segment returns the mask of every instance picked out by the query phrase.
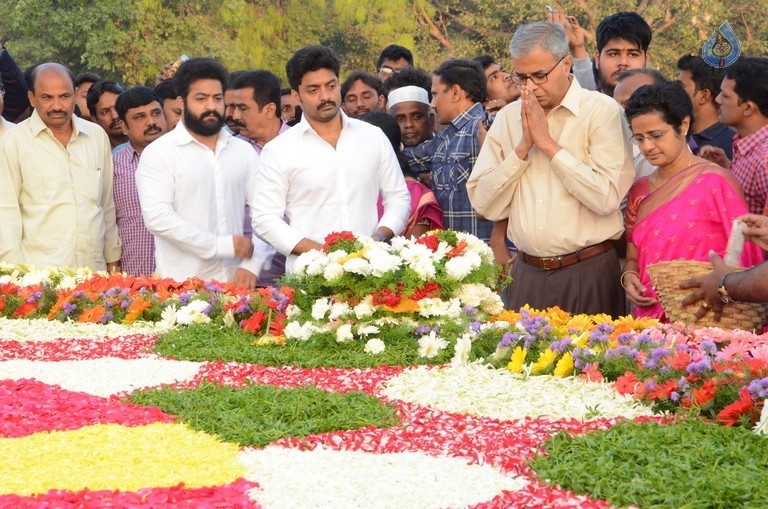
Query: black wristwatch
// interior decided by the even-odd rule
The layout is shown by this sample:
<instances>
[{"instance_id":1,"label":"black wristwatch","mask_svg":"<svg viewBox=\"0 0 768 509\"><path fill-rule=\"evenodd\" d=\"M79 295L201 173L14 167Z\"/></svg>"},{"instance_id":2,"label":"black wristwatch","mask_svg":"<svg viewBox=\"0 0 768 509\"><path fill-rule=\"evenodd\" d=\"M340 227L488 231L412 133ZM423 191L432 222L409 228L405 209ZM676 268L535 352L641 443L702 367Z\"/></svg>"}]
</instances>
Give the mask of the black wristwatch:
<instances>
[{"instance_id":1,"label":"black wristwatch","mask_svg":"<svg viewBox=\"0 0 768 509\"><path fill-rule=\"evenodd\" d=\"M731 273L725 273L721 278L717 290L717 292L721 300L724 304L728 304L734 301L726 289L726 281L727 277L731 275Z\"/></svg>"}]
</instances>

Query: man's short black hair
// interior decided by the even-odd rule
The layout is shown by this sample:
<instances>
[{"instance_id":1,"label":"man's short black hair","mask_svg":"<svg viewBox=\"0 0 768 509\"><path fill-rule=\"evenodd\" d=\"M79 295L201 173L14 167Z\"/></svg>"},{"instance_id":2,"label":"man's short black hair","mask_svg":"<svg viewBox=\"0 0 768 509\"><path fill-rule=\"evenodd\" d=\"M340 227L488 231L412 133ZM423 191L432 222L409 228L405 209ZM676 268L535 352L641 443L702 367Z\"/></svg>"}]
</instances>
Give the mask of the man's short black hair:
<instances>
[{"instance_id":1,"label":"man's short black hair","mask_svg":"<svg viewBox=\"0 0 768 509\"><path fill-rule=\"evenodd\" d=\"M618 39L622 39L630 42L634 44L644 52L647 52L652 39L652 30L646 21L638 14L634 12L620 12L611 15L603 19L598 26L596 30L596 43L598 54L611 41Z\"/></svg>"},{"instance_id":2,"label":"man's short black hair","mask_svg":"<svg viewBox=\"0 0 768 509\"><path fill-rule=\"evenodd\" d=\"M101 96L105 93L110 92L119 95L125 91L117 82L103 80L94 83L89 89L86 96L86 103L91 116L95 118L97 111L97 105Z\"/></svg>"},{"instance_id":3,"label":"man's short black hair","mask_svg":"<svg viewBox=\"0 0 768 509\"><path fill-rule=\"evenodd\" d=\"M189 92L190 87L193 82L203 79L210 79L220 81L222 88L222 92L226 90L229 77L228 71L221 63L214 59L210 58L193 58L182 63L174 76L176 83L178 95L185 100Z\"/></svg>"},{"instance_id":4,"label":"man's short black hair","mask_svg":"<svg viewBox=\"0 0 768 509\"><path fill-rule=\"evenodd\" d=\"M25 81L27 84L30 91L35 95L35 84L40 67L46 64L37 64L27 68L23 73ZM63 68L72 81L74 89L75 76L73 72L66 66L62 65Z\"/></svg>"},{"instance_id":5,"label":"man's short black hair","mask_svg":"<svg viewBox=\"0 0 768 509\"><path fill-rule=\"evenodd\" d=\"M118 96L115 106L119 119L126 122L126 115L128 110L134 108L144 106L156 101L162 107L162 102L153 89L145 86L136 86L125 91Z\"/></svg>"},{"instance_id":6,"label":"man's short black hair","mask_svg":"<svg viewBox=\"0 0 768 509\"><path fill-rule=\"evenodd\" d=\"M234 84L238 77L241 76L247 72L249 71L247 70L237 70L229 73L227 83L226 90L230 90L234 88Z\"/></svg>"},{"instance_id":7,"label":"man's short black hair","mask_svg":"<svg viewBox=\"0 0 768 509\"><path fill-rule=\"evenodd\" d=\"M425 70L421 68L408 67L399 70L391 75L384 83L383 88L384 95L388 95L393 90L407 86L415 86L423 88L427 91L430 102L432 98L431 90L432 84L432 76Z\"/></svg>"},{"instance_id":8,"label":"man's short black hair","mask_svg":"<svg viewBox=\"0 0 768 509\"><path fill-rule=\"evenodd\" d=\"M316 71L322 69L330 69L337 77L339 76L341 64L338 58L330 48L324 46L314 45L302 48L295 52L286 64L286 73L290 87L297 91L303 77L306 73Z\"/></svg>"},{"instance_id":9,"label":"man's short black hair","mask_svg":"<svg viewBox=\"0 0 768 509\"><path fill-rule=\"evenodd\" d=\"M74 84L75 88L79 87L84 83L95 83L103 80L98 74L91 72L85 72L77 75L74 80Z\"/></svg>"},{"instance_id":10,"label":"man's short black hair","mask_svg":"<svg viewBox=\"0 0 768 509\"><path fill-rule=\"evenodd\" d=\"M709 90L712 103L716 104L715 99L719 94L721 89L721 84L725 74L722 69L711 66L705 62L703 58L699 55L685 55L678 60L677 66L680 71L687 71L691 74L691 78L695 85L695 90Z\"/></svg>"},{"instance_id":11,"label":"man's short black hair","mask_svg":"<svg viewBox=\"0 0 768 509\"><path fill-rule=\"evenodd\" d=\"M260 110L270 103L274 103L279 113L281 105L281 95L280 82L279 78L269 71L263 70L257 70L255 71L246 71L235 78L233 85L233 89L253 88L253 99L258 105Z\"/></svg>"},{"instance_id":12,"label":"man's short black hair","mask_svg":"<svg viewBox=\"0 0 768 509\"><path fill-rule=\"evenodd\" d=\"M650 85L641 86L632 94L625 107L625 115L630 124L632 119L640 115L651 113L659 113L666 123L670 124L677 133L681 133L681 127L683 120L687 117L693 122L692 101L680 83L667 81Z\"/></svg>"},{"instance_id":13,"label":"man's short black hair","mask_svg":"<svg viewBox=\"0 0 768 509\"><path fill-rule=\"evenodd\" d=\"M403 58L407 61L410 66L414 65L413 53L408 49L402 46L393 44L386 47L381 52L377 62L376 69L380 69L385 59L396 61Z\"/></svg>"},{"instance_id":14,"label":"man's short black hair","mask_svg":"<svg viewBox=\"0 0 768 509\"><path fill-rule=\"evenodd\" d=\"M165 100L174 100L180 96L177 89L177 83L175 78L169 78L164 80L154 87L154 91L161 100L161 104Z\"/></svg>"},{"instance_id":15,"label":"man's short black hair","mask_svg":"<svg viewBox=\"0 0 768 509\"><path fill-rule=\"evenodd\" d=\"M660 71L654 68L648 68L644 67L642 68L638 68L628 69L620 73L617 78L617 82L621 82L633 76L640 75L645 75L649 77L653 80L653 83L660 83L669 81L665 75Z\"/></svg>"},{"instance_id":16,"label":"man's short black hair","mask_svg":"<svg viewBox=\"0 0 768 509\"><path fill-rule=\"evenodd\" d=\"M484 102L486 95L486 79L481 65L476 61L465 59L452 59L443 63L435 70L434 75L439 77L442 82L449 87L457 85L468 94L469 98L474 102Z\"/></svg>"},{"instance_id":17,"label":"man's short black hair","mask_svg":"<svg viewBox=\"0 0 768 509\"><path fill-rule=\"evenodd\" d=\"M496 63L494 59L489 55L480 55L471 59L477 62L482 66L483 70L485 70L492 65Z\"/></svg>"},{"instance_id":18,"label":"man's short black hair","mask_svg":"<svg viewBox=\"0 0 768 509\"><path fill-rule=\"evenodd\" d=\"M742 101L750 101L755 102L763 116L768 117L768 58L760 57L741 57L733 64L725 69L725 77L735 81L734 86L735 92Z\"/></svg>"},{"instance_id":19,"label":"man's short black hair","mask_svg":"<svg viewBox=\"0 0 768 509\"><path fill-rule=\"evenodd\" d=\"M280 94L282 96L291 94L291 88L289 87L283 87L282 89L281 87Z\"/></svg>"},{"instance_id":20,"label":"man's short black hair","mask_svg":"<svg viewBox=\"0 0 768 509\"><path fill-rule=\"evenodd\" d=\"M381 80L369 73L362 71L355 71L349 75L345 81L341 85L341 95L342 101L356 81L361 81L366 85L376 91L377 96L383 95L383 84Z\"/></svg>"}]
</instances>

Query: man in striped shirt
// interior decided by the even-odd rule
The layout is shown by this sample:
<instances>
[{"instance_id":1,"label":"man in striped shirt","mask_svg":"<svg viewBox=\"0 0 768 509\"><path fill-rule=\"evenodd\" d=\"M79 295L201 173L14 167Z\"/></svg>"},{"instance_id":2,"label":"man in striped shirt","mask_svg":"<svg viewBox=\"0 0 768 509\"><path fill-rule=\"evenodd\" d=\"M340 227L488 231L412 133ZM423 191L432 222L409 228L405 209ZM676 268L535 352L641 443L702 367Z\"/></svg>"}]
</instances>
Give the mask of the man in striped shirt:
<instances>
[{"instance_id":1,"label":"man in striped shirt","mask_svg":"<svg viewBox=\"0 0 768 509\"><path fill-rule=\"evenodd\" d=\"M115 107L123 130L127 135L130 142L113 153L114 171L114 186L113 190L118 231L123 246L122 263L122 270L132 276L151 275L155 268L154 250L155 246L153 236L147 229L143 221L135 177L141 154L144 148L167 131L167 124L160 100L152 89L140 86L129 89L118 96Z\"/></svg>"}]
</instances>

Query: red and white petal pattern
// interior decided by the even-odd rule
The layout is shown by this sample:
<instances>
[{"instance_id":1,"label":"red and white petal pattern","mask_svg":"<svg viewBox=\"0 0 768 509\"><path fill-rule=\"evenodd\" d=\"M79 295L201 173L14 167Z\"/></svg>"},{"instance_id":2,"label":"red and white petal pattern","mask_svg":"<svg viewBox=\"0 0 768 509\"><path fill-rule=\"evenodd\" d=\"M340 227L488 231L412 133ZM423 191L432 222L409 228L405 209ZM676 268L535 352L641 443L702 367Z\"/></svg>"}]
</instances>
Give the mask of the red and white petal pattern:
<instances>
[{"instance_id":1,"label":"red and white petal pattern","mask_svg":"<svg viewBox=\"0 0 768 509\"><path fill-rule=\"evenodd\" d=\"M165 384L194 387L204 381L240 386L250 383L295 387L310 384L331 392L363 391L395 405L400 423L392 428L368 428L319 434L299 439L284 438L263 449L245 449L240 454L248 466L247 480L203 488L149 486L139 491L56 491L21 497L14 495L0 495L0 507L264 507L297 506L297 501L333 500L333 507L375 507L375 502L391 495L398 504L425 507L468 506L479 508L526 507L608 507L607 503L548 487L534 477L526 463L546 439L561 431L575 434L608 428L623 416L634 417L643 413L601 388L591 400L582 398L581 410L548 408L547 415L529 410L547 397L556 398L557 387L532 386L506 373L472 369L383 367L367 369L272 367L220 362L191 363L159 358L150 352L156 337L140 334L97 335L81 338L37 341L0 335L0 436L12 438L53 430L72 430L95 424L142 425L175 420L158 409L132 405L107 396L128 392L135 388ZM528 407L527 411L504 413L504 406ZM341 478L345 498L331 488ZM584 420L586 406L597 409L591 420ZM436 476L444 482L427 491ZM513 405L507 396L511 391L517 394ZM472 407L471 398L485 401ZM421 491L429 495L410 500Z\"/></svg>"}]
</instances>

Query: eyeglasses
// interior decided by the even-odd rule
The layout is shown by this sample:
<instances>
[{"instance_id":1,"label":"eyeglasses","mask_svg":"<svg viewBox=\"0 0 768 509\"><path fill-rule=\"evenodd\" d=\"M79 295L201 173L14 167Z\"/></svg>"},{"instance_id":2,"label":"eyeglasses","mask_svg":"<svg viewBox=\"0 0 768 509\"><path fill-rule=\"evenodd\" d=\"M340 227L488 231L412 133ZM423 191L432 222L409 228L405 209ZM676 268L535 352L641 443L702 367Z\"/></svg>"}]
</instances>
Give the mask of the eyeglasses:
<instances>
[{"instance_id":1,"label":"eyeglasses","mask_svg":"<svg viewBox=\"0 0 768 509\"><path fill-rule=\"evenodd\" d=\"M553 72L558 65L564 60L565 56L564 56L548 71L545 73L538 73L530 75L522 74L514 73L516 72L511 73L512 80L518 85L522 86L526 84L528 80L531 80L533 83L538 85L546 83L549 75Z\"/></svg>"},{"instance_id":2,"label":"eyeglasses","mask_svg":"<svg viewBox=\"0 0 768 509\"><path fill-rule=\"evenodd\" d=\"M645 140L648 140L655 144L661 140L666 134L670 130L669 128L663 131L658 131L652 132L645 136L641 135L636 135L632 136L632 140L634 144L638 145L642 145Z\"/></svg>"},{"instance_id":3,"label":"eyeglasses","mask_svg":"<svg viewBox=\"0 0 768 509\"><path fill-rule=\"evenodd\" d=\"M386 75L388 76L397 73L401 71L401 68L398 68L394 69L388 66L382 66L378 71L380 75Z\"/></svg>"}]
</instances>

